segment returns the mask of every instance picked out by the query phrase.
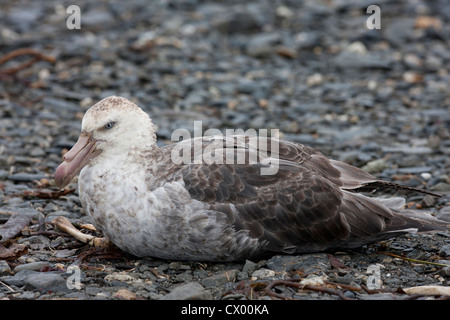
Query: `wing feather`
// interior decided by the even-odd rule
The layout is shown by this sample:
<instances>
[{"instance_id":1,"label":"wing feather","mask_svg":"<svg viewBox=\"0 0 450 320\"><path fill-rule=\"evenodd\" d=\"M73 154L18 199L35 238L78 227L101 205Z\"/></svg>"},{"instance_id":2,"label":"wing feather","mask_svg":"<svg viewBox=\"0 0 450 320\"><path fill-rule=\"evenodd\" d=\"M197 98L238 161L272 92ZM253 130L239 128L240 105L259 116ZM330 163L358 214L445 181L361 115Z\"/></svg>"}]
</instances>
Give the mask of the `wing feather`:
<instances>
[{"instance_id":1,"label":"wing feather","mask_svg":"<svg viewBox=\"0 0 450 320\"><path fill-rule=\"evenodd\" d=\"M225 211L234 216L232 220L238 230L243 229L248 230L250 235L259 238L263 241L267 241L269 250L277 250L305 245L312 242L319 242L324 244L335 239L346 239L350 233L349 225L343 220L339 211L342 200L342 192L339 187L338 179L339 173L331 164L327 165L325 157L317 156L313 157L312 149L289 142L279 141L280 163L278 171L273 175L261 175L261 168L265 166L259 162L240 164L193 164L187 165L183 171L183 181L192 198L210 204L211 210ZM327 172L334 177L335 181L326 178ZM311 159L319 159L312 163ZM248 152L253 151L249 147ZM235 146L237 151L239 146Z\"/></svg>"}]
</instances>

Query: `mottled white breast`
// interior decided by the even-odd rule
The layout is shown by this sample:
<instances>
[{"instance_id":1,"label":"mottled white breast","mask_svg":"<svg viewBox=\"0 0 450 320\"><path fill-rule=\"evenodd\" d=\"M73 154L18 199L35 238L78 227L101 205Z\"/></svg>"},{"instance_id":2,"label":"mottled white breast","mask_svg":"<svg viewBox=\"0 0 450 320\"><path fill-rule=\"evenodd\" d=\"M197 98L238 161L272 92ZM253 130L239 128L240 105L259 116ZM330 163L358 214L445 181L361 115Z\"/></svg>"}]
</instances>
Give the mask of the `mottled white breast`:
<instances>
[{"instance_id":1,"label":"mottled white breast","mask_svg":"<svg viewBox=\"0 0 450 320\"><path fill-rule=\"evenodd\" d=\"M225 213L210 210L208 205L191 198L184 186L183 180L169 182L153 190L147 183L150 179L146 179L146 170L139 163L126 161L119 159L111 159L105 164L95 163L84 168L80 174L79 189L80 199L93 224L111 241L120 248L137 256L151 256L170 259L205 260L235 260L238 255L245 254L260 247L257 240L249 237L247 231L236 232Z\"/></svg>"}]
</instances>

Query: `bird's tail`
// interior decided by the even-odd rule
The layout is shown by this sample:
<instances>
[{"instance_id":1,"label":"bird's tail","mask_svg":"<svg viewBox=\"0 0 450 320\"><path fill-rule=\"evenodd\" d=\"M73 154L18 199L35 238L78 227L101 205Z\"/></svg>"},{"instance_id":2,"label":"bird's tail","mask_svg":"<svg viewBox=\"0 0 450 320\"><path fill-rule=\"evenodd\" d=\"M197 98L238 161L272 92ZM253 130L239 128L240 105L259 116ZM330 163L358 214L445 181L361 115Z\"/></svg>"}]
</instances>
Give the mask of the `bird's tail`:
<instances>
[{"instance_id":1,"label":"bird's tail","mask_svg":"<svg viewBox=\"0 0 450 320\"><path fill-rule=\"evenodd\" d=\"M397 197L385 199L378 198L374 198L382 203L396 213L392 219L392 224L383 232L432 232L449 230L450 222L437 219L429 214L418 210L408 209L403 209L405 202L404 198Z\"/></svg>"}]
</instances>

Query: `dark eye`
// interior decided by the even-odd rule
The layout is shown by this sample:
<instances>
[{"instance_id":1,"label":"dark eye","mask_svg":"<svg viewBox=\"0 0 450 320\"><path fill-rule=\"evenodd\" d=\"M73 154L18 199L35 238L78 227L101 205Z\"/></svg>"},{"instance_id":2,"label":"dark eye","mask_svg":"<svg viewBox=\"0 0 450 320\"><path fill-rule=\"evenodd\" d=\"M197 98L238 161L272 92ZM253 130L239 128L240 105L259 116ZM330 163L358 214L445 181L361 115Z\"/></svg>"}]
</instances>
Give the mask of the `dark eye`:
<instances>
[{"instance_id":1,"label":"dark eye","mask_svg":"<svg viewBox=\"0 0 450 320\"><path fill-rule=\"evenodd\" d=\"M104 124L104 129L108 130L112 128L113 128L116 123L117 122L112 121L110 122L108 122L105 126Z\"/></svg>"}]
</instances>

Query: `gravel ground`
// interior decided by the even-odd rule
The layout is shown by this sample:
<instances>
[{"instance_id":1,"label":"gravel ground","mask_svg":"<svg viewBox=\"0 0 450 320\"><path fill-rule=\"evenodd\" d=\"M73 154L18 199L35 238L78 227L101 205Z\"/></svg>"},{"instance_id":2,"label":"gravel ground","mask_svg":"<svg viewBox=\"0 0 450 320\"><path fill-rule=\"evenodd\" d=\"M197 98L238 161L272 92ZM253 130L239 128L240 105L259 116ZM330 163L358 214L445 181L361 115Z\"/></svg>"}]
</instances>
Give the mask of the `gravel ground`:
<instances>
[{"instance_id":1,"label":"gravel ground","mask_svg":"<svg viewBox=\"0 0 450 320\"><path fill-rule=\"evenodd\" d=\"M171 133L176 128L193 129L193 121L202 120L204 128L279 129L283 137L316 147L329 156L363 168L381 178L446 194L439 199L415 193L396 193L407 198L408 206L450 221L450 92L449 7L447 1L376 1L381 9L381 30L366 28L368 1L210 1L194 0L77 2L81 9L81 29L68 29L65 22L70 16L63 1L14 1L1 1L0 22L0 235L0 299L137 299L204 299L227 300L254 299L441 299L449 296L450 278L450 235L449 231L431 235L409 235L370 245L354 251L321 253L297 256L275 256L259 261L245 261L225 264L139 259L121 252L93 249L55 228L52 222L55 217L64 216L79 228L90 222L80 206L75 181L62 192L55 187L52 176L64 153L77 139L83 112L100 99L112 95L120 95L135 101L149 113L157 125L160 145L170 143ZM424 288L437 285L448 291L425 294Z\"/></svg>"}]
</instances>

